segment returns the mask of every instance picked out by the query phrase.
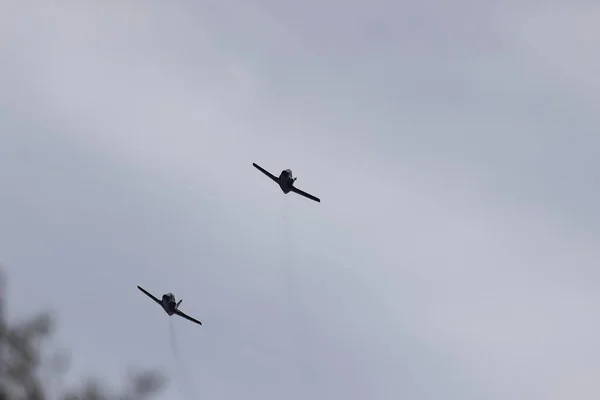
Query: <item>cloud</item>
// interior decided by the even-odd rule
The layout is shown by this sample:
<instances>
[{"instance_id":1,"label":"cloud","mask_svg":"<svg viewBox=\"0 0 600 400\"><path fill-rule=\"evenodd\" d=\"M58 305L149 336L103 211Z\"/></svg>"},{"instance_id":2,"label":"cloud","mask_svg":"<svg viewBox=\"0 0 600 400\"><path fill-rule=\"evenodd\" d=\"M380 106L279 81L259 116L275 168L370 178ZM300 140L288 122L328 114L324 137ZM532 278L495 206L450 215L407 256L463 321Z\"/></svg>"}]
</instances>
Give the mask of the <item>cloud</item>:
<instances>
[{"instance_id":1,"label":"cloud","mask_svg":"<svg viewBox=\"0 0 600 400\"><path fill-rule=\"evenodd\" d=\"M595 98L594 59L585 42L594 35L593 16L598 10L586 4L549 4L505 2L409 3L376 2L366 6L339 3L129 2L110 4L10 5L0 19L1 55L1 184L10 189L2 199L2 250L20 294L61 310L67 339L92 362L79 361L82 370L135 362L170 364L168 349L157 345L165 320L132 290L134 282L154 291L174 291L205 324L201 333L180 326L192 369L207 396L265 398L485 398L596 398L600 390L591 378L597 370L597 287L598 191L593 185L598 157L597 118L590 106ZM291 166L302 188L323 198L319 205L282 193L249 165L253 161L274 172ZM31 275L48 286L34 290Z\"/></svg>"}]
</instances>

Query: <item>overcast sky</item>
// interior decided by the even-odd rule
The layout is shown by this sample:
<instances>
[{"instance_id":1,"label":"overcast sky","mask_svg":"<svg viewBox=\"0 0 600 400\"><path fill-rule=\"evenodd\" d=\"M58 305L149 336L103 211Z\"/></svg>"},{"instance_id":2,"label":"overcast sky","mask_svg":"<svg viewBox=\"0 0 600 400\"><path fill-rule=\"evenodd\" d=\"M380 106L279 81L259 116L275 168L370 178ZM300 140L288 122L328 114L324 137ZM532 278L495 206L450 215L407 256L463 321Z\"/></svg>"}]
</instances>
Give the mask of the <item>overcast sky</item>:
<instances>
[{"instance_id":1,"label":"overcast sky","mask_svg":"<svg viewBox=\"0 0 600 400\"><path fill-rule=\"evenodd\" d=\"M130 366L169 368L176 372L166 398L244 399L581 400L600 398L600 211L600 90L600 6L594 1L432 0L417 2L374 0L370 5L334 0L307 1L201 0L44 1L0 0L0 262L8 271L11 318L45 309L57 312L59 344L73 351L75 373L115 379ZM135 288L138 284L159 296L168 291L183 299L181 309L204 322L201 328L182 319L171 319ZM275 174L289 167L298 178L295 185L323 199L319 204L293 194L284 195L276 185L252 167L254 161ZM169 324L173 323L182 358L177 361L169 344Z\"/></svg>"}]
</instances>

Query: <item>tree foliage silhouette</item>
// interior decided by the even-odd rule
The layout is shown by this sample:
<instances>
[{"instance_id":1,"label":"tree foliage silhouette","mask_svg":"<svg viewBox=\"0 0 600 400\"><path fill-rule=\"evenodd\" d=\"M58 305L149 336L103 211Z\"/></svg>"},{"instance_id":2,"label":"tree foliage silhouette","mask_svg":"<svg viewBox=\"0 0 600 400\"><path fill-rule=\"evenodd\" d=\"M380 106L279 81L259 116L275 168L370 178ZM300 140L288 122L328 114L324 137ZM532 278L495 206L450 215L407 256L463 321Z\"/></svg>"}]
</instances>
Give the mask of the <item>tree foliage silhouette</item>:
<instances>
[{"instance_id":1,"label":"tree foliage silhouette","mask_svg":"<svg viewBox=\"0 0 600 400\"><path fill-rule=\"evenodd\" d=\"M48 355L46 345L54 330L55 322L49 313L41 313L20 323L12 325L8 323L5 317L5 279L0 271L0 400L52 400L56 399L69 400L146 400L159 393L165 385L165 379L159 372L152 370L143 370L130 376L125 387L115 394L113 390L93 380L86 382L79 388L69 390L65 393L52 394L43 377L47 376L65 374L67 367L66 359L62 353Z\"/></svg>"}]
</instances>

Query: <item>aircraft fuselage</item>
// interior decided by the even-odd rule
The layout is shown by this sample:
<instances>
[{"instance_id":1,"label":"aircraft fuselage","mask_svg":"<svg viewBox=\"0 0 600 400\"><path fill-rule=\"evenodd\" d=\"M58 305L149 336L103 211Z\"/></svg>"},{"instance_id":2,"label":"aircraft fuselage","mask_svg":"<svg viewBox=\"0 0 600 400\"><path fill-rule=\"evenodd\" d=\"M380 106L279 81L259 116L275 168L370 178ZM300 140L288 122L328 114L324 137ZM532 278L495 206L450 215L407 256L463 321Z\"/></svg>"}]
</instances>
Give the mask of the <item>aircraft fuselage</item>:
<instances>
[{"instance_id":1,"label":"aircraft fuselage","mask_svg":"<svg viewBox=\"0 0 600 400\"><path fill-rule=\"evenodd\" d=\"M173 315L177 307L177 306L174 295L170 294L164 294L162 297L162 305L166 313L171 316Z\"/></svg>"},{"instance_id":2,"label":"aircraft fuselage","mask_svg":"<svg viewBox=\"0 0 600 400\"><path fill-rule=\"evenodd\" d=\"M292 173L293 172L289 169L282 171L279 177L279 185L283 192L286 194L290 192L296 179L296 178L293 177Z\"/></svg>"}]
</instances>

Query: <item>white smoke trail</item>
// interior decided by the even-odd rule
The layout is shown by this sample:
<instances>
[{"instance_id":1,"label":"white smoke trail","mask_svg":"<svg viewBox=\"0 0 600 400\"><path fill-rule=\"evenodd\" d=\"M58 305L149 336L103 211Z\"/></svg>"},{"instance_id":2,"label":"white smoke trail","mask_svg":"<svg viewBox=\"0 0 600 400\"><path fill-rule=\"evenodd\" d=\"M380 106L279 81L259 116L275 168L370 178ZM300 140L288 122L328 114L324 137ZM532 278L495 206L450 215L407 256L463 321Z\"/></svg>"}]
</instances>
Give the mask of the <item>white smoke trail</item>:
<instances>
[{"instance_id":1,"label":"white smoke trail","mask_svg":"<svg viewBox=\"0 0 600 400\"><path fill-rule=\"evenodd\" d=\"M290 213L291 209L289 202L290 199L284 195L282 198L282 217L281 215L282 223L282 233L281 237L283 242L282 250L283 252L282 265L287 266L286 271L292 273L294 265L293 242L293 238L291 226L292 220L291 222L292 217Z\"/></svg>"},{"instance_id":2,"label":"white smoke trail","mask_svg":"<svg viewBox=\"0 0 600 400\"><path fill-rule=\"evenodd\" d=\"M182 388L182 397L185 397L193 399L199 398L197 390L189 374L179 350L178 342L173 323L173 319L169 317L170 344L175 364L174 373L181 381L181 382L185 388L185 394Z\"/></svg>"},{"instance_id":3,"label":"white smoke trail","mask_svg":"<svg viewBox=\"0 0 600 400\"><path fill-rule=\"evenodd\" d=\"M281 222L282 220L281 233L281 247L283 255L279 266L282 279L282 302L286 307L285 313L291 324L303 319L303 316L294 313L303 313L303 308L301 296L304 291L299 281L303 274L301 273L302 264L298 262L295 233L295 217L293 213L293 203L294 199L287 196L282 196L283 198ZM301 325L290 331L291 344L297 349L293 353L298 354L302 354L301 349L305 340L302 326ZM299 379L303 381L310 379L309 371L306 369L311 368L304 363L301 356L289 361L293 363L297 372Z\"/></svg>"}]
</instances>

